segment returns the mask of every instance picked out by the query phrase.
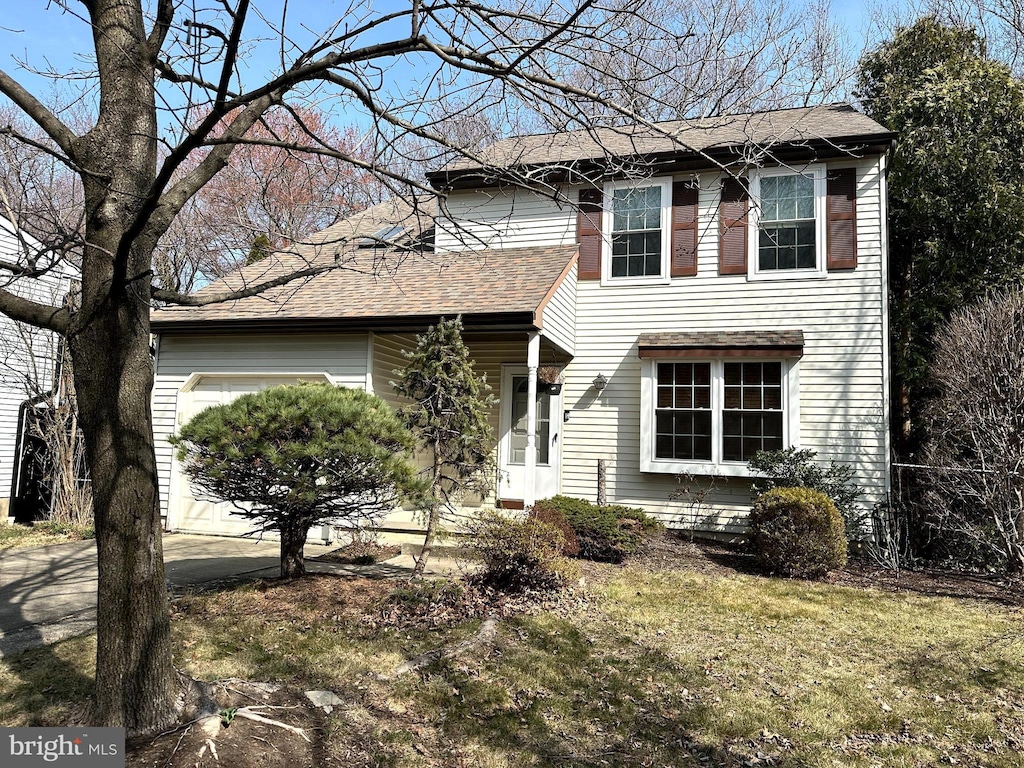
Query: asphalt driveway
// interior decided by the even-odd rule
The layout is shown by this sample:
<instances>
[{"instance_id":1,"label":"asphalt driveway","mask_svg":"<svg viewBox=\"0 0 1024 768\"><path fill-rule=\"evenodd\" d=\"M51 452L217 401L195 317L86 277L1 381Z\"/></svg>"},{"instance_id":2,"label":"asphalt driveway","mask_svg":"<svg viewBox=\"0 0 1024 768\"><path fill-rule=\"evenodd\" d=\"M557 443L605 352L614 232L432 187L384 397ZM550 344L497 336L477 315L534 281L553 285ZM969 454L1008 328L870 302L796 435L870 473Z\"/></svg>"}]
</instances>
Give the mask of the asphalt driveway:
<instances>
[{"instance_id":1,"label":"asphalt driveway","mask_svg":"<svg viewBox=\"0 0 1024 768\"><path fill-rule=\"evenodd\" d=\"M94 540L0 551L0 657L23 649L91 631L95 627L96 573L96 549ZM278 575L279 570L279 544L275 541L170 534L164 536L165 572L172 592L236 580ZM360 574L383 578L407 576L411 573L412 557L402 556L373 566L344 566L339 564L307 562L307 571ZM333 548L311 543L306 548L307 559L322 554ZM432 570L440 570L446 564L435 560Z\"/></svg>"}]
</instances>

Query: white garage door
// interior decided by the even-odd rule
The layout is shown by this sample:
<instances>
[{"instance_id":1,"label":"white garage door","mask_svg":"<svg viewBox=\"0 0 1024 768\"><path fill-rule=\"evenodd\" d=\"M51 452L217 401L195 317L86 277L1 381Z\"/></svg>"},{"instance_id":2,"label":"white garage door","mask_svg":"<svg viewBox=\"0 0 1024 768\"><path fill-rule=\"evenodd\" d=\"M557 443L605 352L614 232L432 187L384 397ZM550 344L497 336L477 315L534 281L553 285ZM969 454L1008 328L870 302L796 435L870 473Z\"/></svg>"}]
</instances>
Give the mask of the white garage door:
<instances>
[{"instance_id":1,"label":"white garage door","mask_svg":"<svg viewBox=\"0 0 1024 768\"><path fill-rule=\"evenodd\" d=\"M174 493L171 502L171 527L177 531L225 535L241 535L253 529L252 521L231 513L238 508L226 502L215 503L203 498L191 488L187 476L175 465ZM178 397L178 425L185 424L196 414L207 407L227 403L244 394L255 392L271 386L296 383L300 381L326 381L326 376L309 375L289 376L204 376L188 391L181 392Z\"/></svg>"}]
</instances>

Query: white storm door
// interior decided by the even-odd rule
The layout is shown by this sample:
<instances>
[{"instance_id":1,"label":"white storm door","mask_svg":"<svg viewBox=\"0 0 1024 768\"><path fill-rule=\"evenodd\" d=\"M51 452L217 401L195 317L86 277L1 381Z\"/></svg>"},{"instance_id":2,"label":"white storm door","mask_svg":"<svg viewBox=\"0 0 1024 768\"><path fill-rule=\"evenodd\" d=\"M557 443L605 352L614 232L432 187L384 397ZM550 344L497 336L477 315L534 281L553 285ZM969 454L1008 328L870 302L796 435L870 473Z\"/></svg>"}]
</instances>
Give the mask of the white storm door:
<instances>
[{"instance_id":1,"label":"white storm door","mask_svg":"<svg viewBox=\"0 0 1024 768\"><path fill-rule=\"evenodd\" d=\"M499 452L499 498L506 500L524 500L526 488L526 466L525 457L527 437L528 371L525 367L503 366ZM560 489L560 468L561 394L551 395L544 391L544 385L538 382L536 417L536 443L537 451L535 493L536 499L543 499L558 494Z\"/></svg>"}]
</instances>

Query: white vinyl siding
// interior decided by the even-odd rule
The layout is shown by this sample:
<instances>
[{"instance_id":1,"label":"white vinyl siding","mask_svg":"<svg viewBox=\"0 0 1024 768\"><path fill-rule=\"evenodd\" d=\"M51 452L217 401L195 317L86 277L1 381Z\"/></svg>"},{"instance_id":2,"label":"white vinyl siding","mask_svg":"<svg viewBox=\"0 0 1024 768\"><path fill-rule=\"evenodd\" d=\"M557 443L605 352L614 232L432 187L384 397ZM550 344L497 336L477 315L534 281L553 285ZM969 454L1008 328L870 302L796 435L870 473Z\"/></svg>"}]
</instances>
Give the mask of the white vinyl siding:
<instances>
[{"instance_id":1,"label":"white vinyl siding","mask_svg":"<svg viewBox=\"0 0 1024 768\"><path fill-rule=\"evenodd\" d=\"M698 510L685 500L668 500L676 485L674 475L640 472L641 361L636 348L640 333L759 330L803 330L805 350L799 363L800 447L816 450L820 460L834 459L854 466L868 507L885 496L887 480L887 404L885 298L883 263L882 176L880 164L868 159L858 164L857 232L858 268L829 274L823 279L751 282L746 275L719 275L717 210L720 182L717 174L700 175L700 223L697 276L673 278L669 285L611 286L588 280L578 282L575 357L567 371L564 407L574 409L563 433L563 494L595 499L598 458L607 460L607 499L646 508L671 526L690 526L727 533L742 533L751 498L749 478L714 479L715 490ZM598 395L590 383L599 372L609 379L608 387ZM712 481L696 479L695 488Z\"/></svg>"},{"instance_id":2,"label":"white vinyl siding","mask_svg":"<svg viewBox=\"0 0 1024 768\"><path fill-rule=\"evenodd\" d=\"M176 430L178 413L187 407L187 396L181 390L194 374L203 374L206 379L240 378L285 383L296 374L325 374L334 384L363 389L366 382L367 334L335 334L277 335L254 333L230 335L164 335L159 338L154 389L152 402L155 444L160 485L161 513L166 516L170 505L174 504L172 478L173 451L167 439Z\"/></svg>"},{"instance_id":3,"label":"white vinyl siding","mask_svg":"<svg viewBox=\"0 0 1024 768\"><path fill-rule=\"evenodd\" d=\"M576 213L573 204L521 190L497 191L496 190L454 192L448 196L446 210L448 217L439 214L436 227L435 246L437 252L521 247L528 246L554 246L571 245L576 242Z\"/></svg>"},{"instance_id":4,"label":"white vinyl siding","mask_svg":"<svg viewBox=\"0 0 1024 768\"><path fill-rule=\"evenodd\" d=\"M577 269L575 262L558 288L541 312L541 326L543 335L566 352L572 354L575 348Z\"/></svg>"},{"instance_id":5,"label":"white vinyl siding","mask_svg":"<svg viewBox=\"0 0 1024 768\"><path fill-rule=\"evenodd\" d=\"M0 503L9 498L16 453L16 445L19 411L23 402L33 396L47 392L51 387L58 346L58 337L50 332L12 320L0 313ZM0 287L21 297L49 305L60 306L71 284L64 273L68 270L56 270L40 278L12 280L9 274L0 272ZM0 258L10 261L25 261L20 255L22 247L6 219L0 218ZM26 237L29 248L39 245L35 240Z\"/></svg>"}]
</instances>

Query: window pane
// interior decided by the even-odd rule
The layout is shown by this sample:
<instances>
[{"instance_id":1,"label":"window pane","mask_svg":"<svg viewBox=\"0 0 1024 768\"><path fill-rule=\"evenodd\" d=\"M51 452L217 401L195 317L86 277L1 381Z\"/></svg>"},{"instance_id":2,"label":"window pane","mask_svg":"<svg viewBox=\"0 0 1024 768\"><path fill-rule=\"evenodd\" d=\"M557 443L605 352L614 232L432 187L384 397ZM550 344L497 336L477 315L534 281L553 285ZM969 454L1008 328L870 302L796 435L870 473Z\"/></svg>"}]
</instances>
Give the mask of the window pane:
<instances>
[{"instance_id":1,"label":"window pane","mask_svg":"<svg viewBox=\"0 0 1024 768\"><path fill-rule=\"evenodd\" d=\"M655 454L656 458L669 459L674 458L673 438L671 434L658 434L656 438L656 443Z\"/></svg>"},{"instance_id":2,"label":"window pane","mask_svg":"<svg viewBox=\"0 0 1024 768\"><path fill-rule=\"evenodd\" d=\"M762 408L761 395L761 391L759 387L743 387L742 406L744 410L757 410Z\"/></svg>"},{"instance_id":3,"label":"window pane","mask_svg":"<svg viewBox=\"0 0 1024 768\"><path fill-rule=\"evenodd\" d=\"M673 416L671 412L658 411L656 415L656 427L657 433L671 435L673 431Z\"/></svg>"},{"instance_id":4,"label":"window pane","mask_svg":"<svg viewBox=\"0 0 1024 768\"><path fill-rule=\"evenodd\" d=\"M763 408L771 410L781 410L782 406L781 395L781 387L766 386L763 393L764 399Z\"/></svg>"},{"instance_id":5,"label":"window pane","mask_svg":"<svg viewBox=\"0 0 1024 768\"><path fill-rule=\"evenodd\" d=\"M741 365L738 363L725 363L724 370L725 383L727 386L732 385L737 385L741 383Z\"/></svg>"},{"instance_id":6,"label":"window pane","mask_svg":"<svg viewBox=\"0 0 1024 768\"><path fill-rule=\"evenodd\" d=\"M737 437L724 436L723 441L723 459L726 461L740 461L742 456L741 443L741 439Z\"/></svg>"},{"instance_id":7,"label":"window pane","mask_svg":"<svg viewBox=\"0 0 1024 768\"><path fill-rule=\"evenodd\" d=\"M739 387L726 386L724 394L724 409L737 410L742 407L742 401L741 388Z\"/></svg>"},{"instance_id":8,"label":"window pane","mask_svg":"<svg viewBox=\"0 0 1024 768\"><path fill-rule=\"evenodd\" d=\"M657 366L658 385L671 385L673 382L673 375L675 367L669 364L661 364Z\"/></svg>"},{"instance_id":9,"label":"window pane","mask_svg":"<svg viewBox=\"0 0 1024 768\"><path fill-rule=\"evenodd\" d=\"M692 365L693 373L693 380L695 384L702 385L710 385L711 375L711 366L707 363L700 363Z\"/></svg>"},{"instance_id":10,"label":"window pane","mask_svg":"<svg viewBox=\"0 0 1024 768\"><path fill-rule=\"evenodd\" d=\"M673 388L666 386L659 386L658 389L657 408L673 407Z\"/></svg>"},{"instance_id":11,"label":"window pane","mask_svg":"<svg viewBox=\"0 0 1024 768\"><path fill-rule=\"evenodd\" d=\"M612 277L625 277L627 273L627 261L626 257L618 256L613 256L612 260L611 271Z\"/></svg>"},{"instance_id":12,"label":"window pane","mask_svg":"<svg viewBox=\"0 0 1024 768\"><path fill-rule=\"evenodd\" d=\"M742 367L743 385L751 385L760 384L762 380L762 363L744 363Z\"/></svg>"},{"instance_id":13,"label":"window pane","mask_svg":"<svg viewBox=\"0 0 1024 768\"><path fill-rule=\"evenodd\" d=\"M711 407L711 391L710 387L696 387L694 390L694 407L708 409Z\"/></svg>"}]
</instances>

